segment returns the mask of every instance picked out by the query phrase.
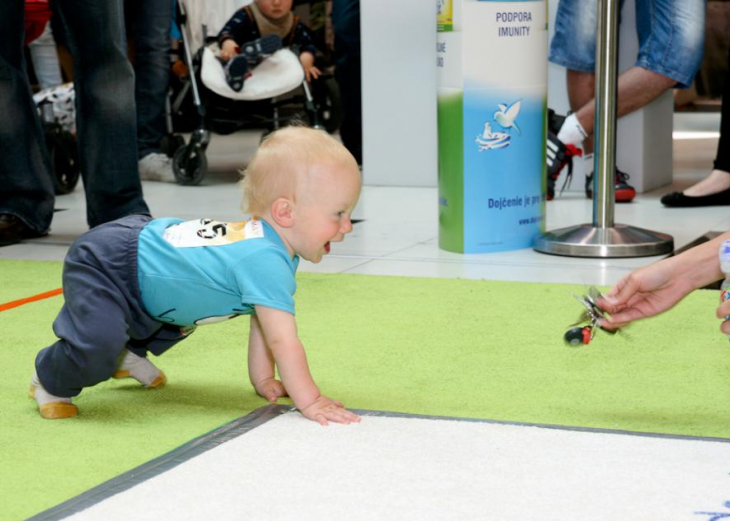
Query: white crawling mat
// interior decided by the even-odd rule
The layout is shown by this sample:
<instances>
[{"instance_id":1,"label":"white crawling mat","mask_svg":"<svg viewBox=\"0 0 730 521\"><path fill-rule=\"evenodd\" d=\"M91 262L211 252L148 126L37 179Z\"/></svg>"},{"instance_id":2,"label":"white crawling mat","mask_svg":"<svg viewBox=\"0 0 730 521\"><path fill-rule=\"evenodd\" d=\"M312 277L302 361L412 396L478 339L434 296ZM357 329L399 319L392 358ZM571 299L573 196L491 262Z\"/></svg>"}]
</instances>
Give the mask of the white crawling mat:
<instances>
[{"instance_id":1,"label":"white crawling mat","mask_svg":"<svg viewBox=\"0 0 730 521\"><path fill-rule=\"evenodd\" d=\"M283 406L270 406L210 434L42 514L37 519L112 520L358 520L622 520L709 520L730 518L730 444L725 440L701 439L453 419L414 417L364 411L361 424L320 426Z\"/></svg>"}]
</instances>

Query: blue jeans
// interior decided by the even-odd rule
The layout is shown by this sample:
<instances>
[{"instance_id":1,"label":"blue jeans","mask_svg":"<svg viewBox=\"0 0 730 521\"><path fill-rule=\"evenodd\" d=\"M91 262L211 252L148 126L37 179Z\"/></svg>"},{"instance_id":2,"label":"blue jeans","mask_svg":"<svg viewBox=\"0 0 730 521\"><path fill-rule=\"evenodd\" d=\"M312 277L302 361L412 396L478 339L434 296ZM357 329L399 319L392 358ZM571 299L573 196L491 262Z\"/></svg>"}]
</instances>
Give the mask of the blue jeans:
<instances>
[{"instance_id":1,"label":"blue jeans","mask_svg":"<svg viewBox=\"0 0 730 521\"><path fill-rule=\"evenodd\" d=\"M87 204L87 222L92 227L129 214L148 214L149 210L143 198L137 166L133 72L127 59L124 44L121 0L56 0L56 7L65 25L68 43L74 61L79 157ZM40 122L31 95L22 47L23 39L24 0L3 0L0 5L0 90L0 214L16 215L36 232L47 233L53 215L54 193L51 168Z\"/></svg>"},{"instance_id":2,"label":"blue jeans","mask_svg":"<svg viewBox=\"0 0 730 521\"><path fill-rule=\"evenodd\" d=\"M680 87L686 87L691 84L700 65L704 48L705 0L636 0L637 31L639 39L639 51L636 65L675 80ZM560 0L556 17L554 38L551 43L549 60L554 63L576 71L593 72L595 68L596 28L596 0Z\"/></svg>"},{"instance_id":3,"label":"blue jeans","mask_svg":"<svg viewBox=\"0 0 730 521\"><path fill-rule=\"evenodd\" d=\"M137 106L137 131L138 157L142 158L152 152L159 152L159 144L167 132L165 117L165 106L170 77L170 61L168 52L171 46L170 41L173 7L171 0L125 0L125 11L129 37L134 44L136 53L135 66L136 81L135 98Z\"/></svg>"}]
</instances>

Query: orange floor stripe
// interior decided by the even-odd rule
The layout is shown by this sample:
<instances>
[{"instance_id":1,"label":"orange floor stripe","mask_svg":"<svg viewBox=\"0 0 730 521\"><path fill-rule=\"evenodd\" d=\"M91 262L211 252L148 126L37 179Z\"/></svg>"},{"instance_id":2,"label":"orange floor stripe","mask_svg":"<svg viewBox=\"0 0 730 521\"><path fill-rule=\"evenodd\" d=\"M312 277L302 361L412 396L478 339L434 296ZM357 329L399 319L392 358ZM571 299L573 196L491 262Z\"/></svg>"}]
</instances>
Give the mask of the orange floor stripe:
<instances>
[{"instance_id":1,"label":"orange floor stripe","mask_svg":"<svg viewBox=\"0 0 730 521\"><path fill-rule=\"evenodd\" d=\"M62 294L62 287L54 290L29 297L9 302L4 304L0 304L0 312L24 305L25 304L45 299L56 296Z\"/></svg>"}]
</instances>

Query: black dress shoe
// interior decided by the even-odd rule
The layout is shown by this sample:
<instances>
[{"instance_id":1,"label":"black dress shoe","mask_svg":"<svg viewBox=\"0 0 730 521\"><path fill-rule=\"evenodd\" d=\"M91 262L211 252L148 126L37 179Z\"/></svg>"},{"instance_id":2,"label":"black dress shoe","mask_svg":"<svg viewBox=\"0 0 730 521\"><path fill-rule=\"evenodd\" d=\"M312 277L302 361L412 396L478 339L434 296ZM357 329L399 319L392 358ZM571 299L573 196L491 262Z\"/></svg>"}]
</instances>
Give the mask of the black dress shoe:
<instances>
[{"instance_id":1,"label":"black dress shoe","mask_svg":"<svg viewBox=\"0 0 730 521\"><path fill-rule=\"evenodd\" d=\"M730 205L730 188L724 191L704 196L687 196L680 192L675 192L666 195L661 198L661 203L668 207L691 207L714 206L725 206Z\"/></svg>"},{"instance_id":2,"label":"black dress shoe","mask_svg":"<svg viewBox=\"0 0 730 521\"><path fill-rule=\"evenodd\" d=\"M42 235L33 230L24 223L21 219L14 215L8 214L0 214L0 246L5 246L15 244L25 239L30 238L38 237Z\"/></svg>"}]
</instances>

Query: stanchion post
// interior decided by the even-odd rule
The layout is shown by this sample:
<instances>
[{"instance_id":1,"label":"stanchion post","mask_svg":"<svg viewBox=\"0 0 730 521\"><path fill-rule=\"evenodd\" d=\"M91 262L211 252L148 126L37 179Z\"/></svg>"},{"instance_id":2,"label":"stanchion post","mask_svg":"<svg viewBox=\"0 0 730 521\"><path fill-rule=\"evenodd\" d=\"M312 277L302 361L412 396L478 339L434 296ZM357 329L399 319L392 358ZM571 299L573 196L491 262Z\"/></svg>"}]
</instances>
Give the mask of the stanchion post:
<instances>
[{"instance_id":1,"label":"stanchion post","mask_svg":"<svg viewBox=\"0 0 730 521\"><path fill-rule=\"evenodd\" d=\"M669 235L626 225L614 224L615 192L615 135L616 129L618 12L619 0L598 0L597 23L595 120L594 133L595 139L593 224L582 224L545 233L537 238L534 248L538 252L557 255L577 257L636 257L666 254L673 250L673 238Z\"/></svg>"},{"instance_id":2,"label":"stanchion post","mask_svg":"<svg viewBox=\"0 0 730 521\"><path fill-rule=\"evenodd\" d=\"M593 211L593 225L598 228L610 228L614 227L615 185L614 181L615 163L616 97L618 43L616 39L618 35L618 0L598 1L597 10L596 75L604 81L596 81L595 104L595 129L600 129L594 133L594 182L593 192L595 200Z\"/></svg>"}]
</instances>

